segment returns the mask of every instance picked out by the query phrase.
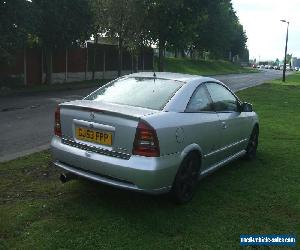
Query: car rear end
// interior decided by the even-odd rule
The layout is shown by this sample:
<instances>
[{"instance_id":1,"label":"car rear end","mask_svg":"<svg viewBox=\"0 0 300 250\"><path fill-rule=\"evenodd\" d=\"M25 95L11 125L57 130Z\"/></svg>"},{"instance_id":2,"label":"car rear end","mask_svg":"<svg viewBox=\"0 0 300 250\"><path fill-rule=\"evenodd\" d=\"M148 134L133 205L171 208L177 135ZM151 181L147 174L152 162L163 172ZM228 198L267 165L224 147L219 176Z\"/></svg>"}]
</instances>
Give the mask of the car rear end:
<instances>
[{"instance_id":1,"label":"car rear end","mask_svg":"<svg viewBox=\"0 0 300 250\"><path fill-rule=\"evenodd\" d=\"M55 135L50 143L54 159L54 165L70 173L106 184L122 188L151 193L161 193L169 191L179 164L177 155L161 155L159 141L156 129L147 122L147 118L160 112L164 104L151 101L150 107L139 107L134 104L145 106L146 101L142 98L134 103L130 103L133 96L127 97L127 92L122 104L110 102L116 99L122 100L124 93L118 94L118 83L107 88L100 89L83 100L60 104L55 113ZM157 79L150 89L141 91L145 98L158 98L159 96L145 97L150 95L151 91L162 92L167 91L161 89ZM167 102L172 96L183 84L178 84L170 93L166 92L165 97ZM132 87L136 88L136 83L128 83L125 92ZM124 87L127 81L123 81ZM153 80L149 80L151 85ZM130 105L124 104L129 102Z\"/></svg>"}]
</instances>

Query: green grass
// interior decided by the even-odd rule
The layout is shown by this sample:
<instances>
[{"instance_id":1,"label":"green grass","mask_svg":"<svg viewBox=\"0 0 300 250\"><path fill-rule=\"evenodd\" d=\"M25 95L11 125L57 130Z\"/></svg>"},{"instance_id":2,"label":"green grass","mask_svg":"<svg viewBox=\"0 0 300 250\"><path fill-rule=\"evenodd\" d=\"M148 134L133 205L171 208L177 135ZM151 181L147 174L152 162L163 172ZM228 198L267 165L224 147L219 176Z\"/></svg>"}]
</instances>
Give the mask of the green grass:
<instances>
[{"instance_id":1,"label":"green grass","mask_svg":"<svg viewBox=\"0 0 300 250\"><path fill-rule=\"evenodd\" d=\"M217 60L211 60L207 61L201 60L193 60L186 58L165 58L165 71L170 72L174 72L191 74L200 75L216 75L223 74L240 73L244 73L257 72L257 70L250 69L248 68L244 68L227 61Z\"/></svg>"},{"instance_id":2,"label":"green grass","mask_svg":"<svg viewBox=\"0 0 300 250\"><path fill-rule=\"evenodd\" d=\"M282 78L276 80L270 81L268 82L282 85L296 85L300 86L300 72L296 72L290 75L286 76L286 82L282 82Z\"/></svg>"},{"instance_id":3,"label":"green grass","mask_svg":"<svg viewBox=\"0 0 300 250\"><path fill-rule=\"evenodd\" d=\"M58 170L50 166L51 158L48 151L43 152L5 163L0 164L0 191L1 195L0 220L1 249L54 249L58 248L67 249L233 249L239 248L239 234L295 234L298 238L297 246L299 247L300 225L300 132L300 86L288 78L289 85L270 83L238 92L239 96L246 101L252 102L260 118L260 141L257 159L251 162L239 160L228 165L200 182L197 193L192 202L183 206L177 206L171 203L166 196L151 196L115 189L89 181L77 180L62 184L58 180ZM299 74L295 80L300 83Z\"/></svg>"},{"instance_id":4,"label":"green grass","mask_svg":"<svg viewBox=\"0 0 300 250\"><path fill-rule=\"evenodd\" d=\"M81 81L62 83L58 83L49 85L45 84L28 86L24 86L23 84L18 81L19 82L7 82L3 83L3 81L0 85L0 97L3 96L7 96L19 94L28 94L40 92L58 91L63 90L72 90L92 87L99 86L104 84L108 82L110 80L106 80L98 79L96 80L91 80Z\"/></svg>"}]
</instances>

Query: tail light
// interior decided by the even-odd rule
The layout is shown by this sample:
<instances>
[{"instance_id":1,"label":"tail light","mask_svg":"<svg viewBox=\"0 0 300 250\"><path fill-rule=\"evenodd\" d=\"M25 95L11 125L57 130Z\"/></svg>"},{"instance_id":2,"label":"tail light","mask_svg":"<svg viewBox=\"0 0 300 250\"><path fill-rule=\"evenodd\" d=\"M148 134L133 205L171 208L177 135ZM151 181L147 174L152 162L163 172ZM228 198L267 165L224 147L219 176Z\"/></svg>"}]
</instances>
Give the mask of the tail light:
<instances>
[{"instance_id":1,"label":"tail light","mask_svg":"<svg viewBox=\"0 0 300 250\"><path fill-rule=\"evenodd\" d=\"M60 137L62 136L61 127L60 112L60 108L59 105L56 109L55 113L55 117L54 132L55 135Z\"/></svg>"},{"instance_id":2,"label":"tail light","mask_svg":"<svg viewBox=\"0 0 300 250\"><path fill-rule=\"evenodd\" d=\"M136 131L135 139L134 141L132 154L137 155L149 157L159 157L160 155L159 143L156 132L149 124L140 121L138 124Z\"/></svg>"}]
</instances>

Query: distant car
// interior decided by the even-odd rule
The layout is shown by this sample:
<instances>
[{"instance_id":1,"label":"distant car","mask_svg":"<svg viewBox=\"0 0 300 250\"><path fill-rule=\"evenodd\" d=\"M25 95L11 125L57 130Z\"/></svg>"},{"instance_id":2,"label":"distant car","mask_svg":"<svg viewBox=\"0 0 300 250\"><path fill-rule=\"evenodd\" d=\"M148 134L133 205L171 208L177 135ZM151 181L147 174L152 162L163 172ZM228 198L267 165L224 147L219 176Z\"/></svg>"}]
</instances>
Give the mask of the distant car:
<instances>
[{"instance_id":1,"label":"distant car","mask_svg":"<svg viewBox=\"0 0 300 250\"><path fill-rule=\"evenodd\" d=\"M265 66L264 65L260 65L259 68L260 69L265 69Z\"/></svg>"},{"instance_id":2,"label":"distant car","mask_svg":"<svg viewBox=\"0 0 300 250\"><path fill-rule=\"evenodd\" d=\"M67 172L61 176L62 181L68 180L68 175L75 175L106 184L121 188L155 194L170 192L177 203L184 203L190 201L196 189L198 179L212 172L231 161L243 156L249 159L254 158L257 150L259 130L258 118L251 104L241 102L237 96L223 83L213 78L173 73L137 73L122 77L101 87L83 99L60 104L55 113L55 135L51 142L51 146L54 159L54 165Z\"/></svg>"}]
</instances>

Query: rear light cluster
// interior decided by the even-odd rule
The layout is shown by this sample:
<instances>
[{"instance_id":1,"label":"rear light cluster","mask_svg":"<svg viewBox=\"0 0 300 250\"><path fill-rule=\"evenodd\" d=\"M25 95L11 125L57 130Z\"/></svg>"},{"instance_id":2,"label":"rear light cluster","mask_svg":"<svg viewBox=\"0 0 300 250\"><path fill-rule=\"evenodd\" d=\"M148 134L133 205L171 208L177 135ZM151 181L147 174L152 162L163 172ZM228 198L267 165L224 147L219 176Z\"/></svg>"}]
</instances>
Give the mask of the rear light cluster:
<instances>
[{"instance_id":1,"label":"rear light cluster","mask_svg":"<svg viewBox=\"0 0 300 250\"><path fill-rule=\"evenodd\" d=\"M59 105L56 109L55 114L55 119L54 130L54 134L57 136L62 137L61 127L60 112L60 108Z\"/></svg>"},{"instance_id":2,"label":"rear light cluster","mask_svg":"<svg viewBox=\"0 0 300 250\"><path fill-rule=\"evenodd\" d=\"M156 132L150 125L145 122L140 121L138 124L136 131L135 139L134 141L132 154L137 155L149 157L159 157L160 155L159 143Z\"/></svg>"}]
</instances>

